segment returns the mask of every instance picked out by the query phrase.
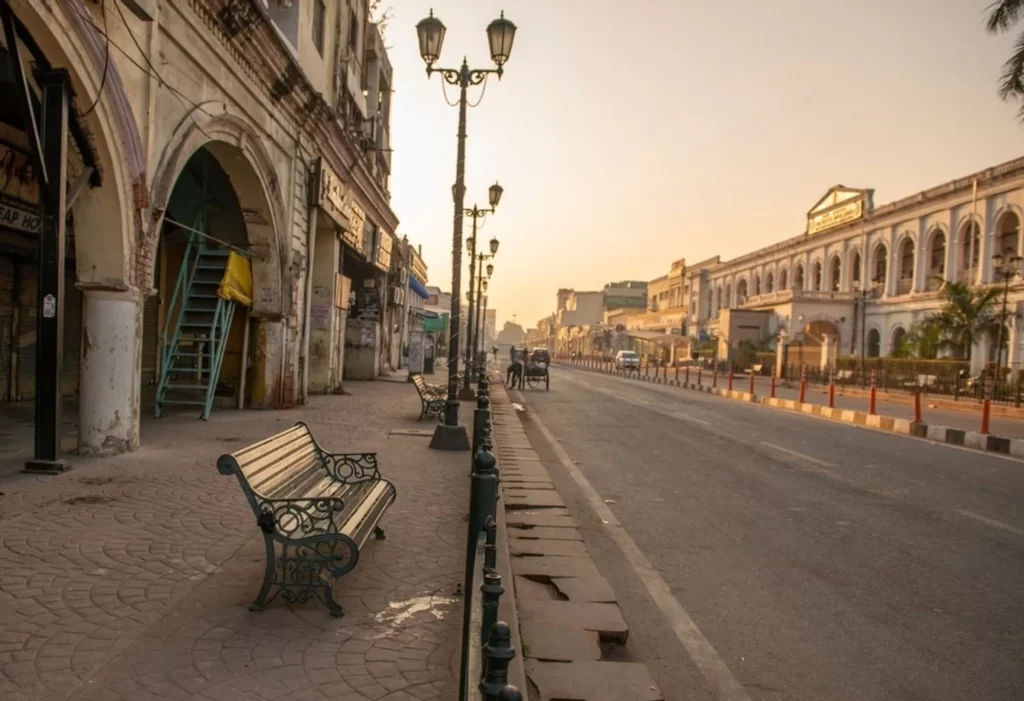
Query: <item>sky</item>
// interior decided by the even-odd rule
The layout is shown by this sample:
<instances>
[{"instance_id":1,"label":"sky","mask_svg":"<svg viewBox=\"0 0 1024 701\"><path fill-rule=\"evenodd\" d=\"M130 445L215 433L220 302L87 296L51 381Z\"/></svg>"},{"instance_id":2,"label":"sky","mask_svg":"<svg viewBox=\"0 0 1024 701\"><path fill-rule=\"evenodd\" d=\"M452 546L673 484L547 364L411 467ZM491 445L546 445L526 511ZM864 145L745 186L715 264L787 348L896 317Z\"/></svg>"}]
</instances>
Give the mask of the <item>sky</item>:
<instances>
[{"instance_id":1,"label":"sky","mask_svg":"<svg viewBox=\"0 0 1024 701\"><path fill-rule=\"evenodd\" d=\"M481 101L467 114L467 206L487 204L487 187L499 180L505 193L496 213L485 218L481 238L501 240L487 302L498 311L499 326L513 317L526 328L553 311L558 287L592 290L616 280L649 280L667 272L671 261L684 258L693 263L718 254L725 260L804 232L808 209L834 184L874 189L877 206L1024 154L1024 128L1016 118L1017 106L999 100L997 78L1019 32L993 37L982 26L990 0L862 0L858 3L802 0L628 0L384 0L389 14L385 39L395 73L392 115L392 205L401 220L399 232L422 246L431 284L450 290L453 204L458 109L447 104L438 73L427 80L414 25L432 9L448 28L439 66L457 68L466 55L472 68L491 68L485 28L501 11L519 27L503 79L489 78ZM470 88L470 104L476 104L484 89ZM458 99L457 88L447 87L447 102Z\"/></svg>"}]
</instances>

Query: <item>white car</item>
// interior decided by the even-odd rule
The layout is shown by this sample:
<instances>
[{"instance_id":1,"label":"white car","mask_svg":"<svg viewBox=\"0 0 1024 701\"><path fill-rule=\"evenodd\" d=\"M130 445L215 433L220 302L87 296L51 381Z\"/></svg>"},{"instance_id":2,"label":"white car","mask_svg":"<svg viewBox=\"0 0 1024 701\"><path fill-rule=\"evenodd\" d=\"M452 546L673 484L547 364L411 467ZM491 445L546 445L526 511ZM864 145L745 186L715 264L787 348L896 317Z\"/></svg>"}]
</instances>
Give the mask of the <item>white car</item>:
<instances>
[{"instance_id":1,"label":"white car","mask_svg":"<svg viewBox=\"0 0 1024 701\"><path fill-rule=\"evenodd\" d=\"M618 369L639 369L640 365L640 357L633 351L619 351L615 357L615 367Z\"/></svg>"}]
</instances>

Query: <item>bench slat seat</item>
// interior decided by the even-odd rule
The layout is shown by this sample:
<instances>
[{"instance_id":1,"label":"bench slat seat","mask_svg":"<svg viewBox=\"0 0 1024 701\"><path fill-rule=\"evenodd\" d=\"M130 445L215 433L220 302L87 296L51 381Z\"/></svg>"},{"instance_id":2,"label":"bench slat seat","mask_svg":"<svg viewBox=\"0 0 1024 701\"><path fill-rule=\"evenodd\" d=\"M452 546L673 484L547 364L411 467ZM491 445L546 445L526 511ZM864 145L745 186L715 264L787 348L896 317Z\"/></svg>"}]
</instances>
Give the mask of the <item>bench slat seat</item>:
<instances>
[{"instance_id":1,"label":"bench slat seat","mask_svg":"<svg viewBox=\"0 0 1024 701\"><path fill-rule=\"evenodd\" d=\"M443 386L430 384L425 381L422 375L417 373L412 376L413 382L421 401L421 413L418 421L428 417L440 417L445 405L447 397L447 388Z\"/></svg>"},{"instance_id":2,"label":"bench slat seat","mask_svg":"<svg viewBox=\"0 0 1024 701\"><path fill-rule=\"evenodd\" d=\"M333 597L333 588L339 578L355 567L361 550L370 536L385 537L379 523L397 495L394 486L379 474L376 453L329 454L319 446L306 424L300 423L291 428L219 459L218 468L222 474L235 474L264 534L267 558L264 582L251 610L261 610L279 595L290 603L301 603L315 596L321 599L334 615L341 615L343 610Z\"/></svg>"}]
</instances>

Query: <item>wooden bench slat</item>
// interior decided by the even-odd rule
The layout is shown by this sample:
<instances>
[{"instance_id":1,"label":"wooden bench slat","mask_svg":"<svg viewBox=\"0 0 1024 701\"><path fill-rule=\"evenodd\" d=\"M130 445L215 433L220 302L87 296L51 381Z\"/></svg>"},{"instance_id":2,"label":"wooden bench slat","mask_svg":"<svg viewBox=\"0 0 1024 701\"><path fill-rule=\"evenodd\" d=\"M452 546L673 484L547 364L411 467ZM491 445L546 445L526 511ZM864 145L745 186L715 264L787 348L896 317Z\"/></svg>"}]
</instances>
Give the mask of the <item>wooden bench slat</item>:
<instances>
[{"instance_id":1,"label":"wooden bench slat","mask_svg":"<svg viewBox=\"0 0 1024 701\"><path fill-rule=\"evenodd\" d=\"M248 461L250 455L262 455L271 450L277 446L297 439L302 440L306 439L306 429L302 426L296 426L254 444L247 446L232 454L235 459L241 464Z\"/></svg>"},{"instance_id":2,"label":"wooden bench slat","mask_svg":"<svg viewBox=\"0 0 1024 701\"><path fill-rule=\"evenodd\" d=\"M318 457L315 446L307 445L279 449L255 463L251 463L243 467L243 471L251 487L258 493L268 496L277 491L290 479L294 477L294 469L311 466Z\"/></svg>"},{"instance_id":3,"label":"wooden bench slat","mask_svg":"<svg viewBox=\"0 0 1024 701\"><path fill-rule=\"evenodd\" d=\"M367 533L360 533L361 527L377 506L379 501L390 488L390 484L382 481L374 481L371 489L362 500L357 510L353 512L347 520L342 532L351 537L358 543L366 538Z\"/></svg>"}]
</instances>

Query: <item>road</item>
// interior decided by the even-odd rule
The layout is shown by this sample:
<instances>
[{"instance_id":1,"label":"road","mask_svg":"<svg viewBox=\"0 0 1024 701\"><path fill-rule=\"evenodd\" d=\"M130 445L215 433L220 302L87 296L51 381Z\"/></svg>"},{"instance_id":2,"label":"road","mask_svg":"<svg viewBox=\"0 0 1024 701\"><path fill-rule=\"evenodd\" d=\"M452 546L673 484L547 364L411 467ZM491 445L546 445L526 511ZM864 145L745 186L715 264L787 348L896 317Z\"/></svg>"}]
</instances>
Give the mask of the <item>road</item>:
<instances>
[{"instance_id":1,"label":"road","mask_svg":"<svg viewBox=\"0 0 1024 701\"><path fill-rule=\"evenodd\" d=\"M719 699L723 680L707 671L708 650L747 691L731 699L817 701L1024 699L1024 463L691 392L555 367L550 392L527 389L510 395L526 407L522 414L529 435L584 532L588 548L615 590L632 634L623 656L646 662L669 700ZM638 568L599 517L595 490L655 569ZM705 650L653 592L659 577L708 644Z\"/></svg>"}]
</instances>

